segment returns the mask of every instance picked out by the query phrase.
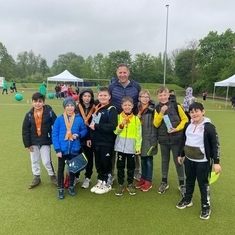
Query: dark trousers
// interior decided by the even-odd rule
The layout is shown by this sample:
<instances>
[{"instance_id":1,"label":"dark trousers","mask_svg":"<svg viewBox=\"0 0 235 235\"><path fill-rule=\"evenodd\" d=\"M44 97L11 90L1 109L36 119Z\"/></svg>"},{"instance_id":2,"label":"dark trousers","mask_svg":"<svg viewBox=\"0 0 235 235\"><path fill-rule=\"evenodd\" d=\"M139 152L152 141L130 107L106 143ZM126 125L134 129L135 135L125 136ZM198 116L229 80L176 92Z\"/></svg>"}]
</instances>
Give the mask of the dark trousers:
<instances>
[{"instance_id":1,"label":"dark trousers","mask_svg":"<svg viewBox=\"0 0 235 235\"><path fill-rule=\"evenodd\" d=\"M196 179L197 179L199 188L200 189L201 199L201 203L202 207L209 207L210 205L210 191L208 178L210 170L210 164L207 162L196 162L192 161L187 158L185 158L184 165L185 165L186 183L186 190L185 197L186 201L191 201L194 192L195 184Z\"/></svg>"},{"instance_id":2,"label":"dark trousers","mask_svg":"<svg viewBox=\"0 0 235 235\"><path fill-rule=\"evenodd\" d=\"M108 174L111 172L112 168L112 162L113 146L93 146L93 149L95 157L95 164L98 175L98 180L104 181L107 182L108 178Z\"/></svg>"},{"instance_id":3,"label":"dark trousers","mask_svg":"<svg viewBox=\"0 0 235 235\"><path fill-rule=\"evenodd\" d=\"M135 164L135 154L127 154L119 152L118 151L117 158L117 171L118 181L119 185L123 185L125 176L125 167L127 161L127 179L128 185L133 183L134 176Z\"/></svg>"},{"instance_id":4,"label":"dark trousers","mask_svg":"<svg viewBox=\"0 0 235 235\"><path fill-rule=\"evenodd\" d=\"M86 156L88 161L85 171L85 177L90 179L93 172L94 158L93 148L92 147L88 147L85 145L83 145L82 148L84 152L84 153Z\"/></svg>"},{"instance_id":5,"label":"dark trousers","mask_svg":"<svg viewBox=\"0 0 235 235\"><path fill-rule=\"evenodd\" d=\"M60 158L58 158L58 170L57 174L58 182L58 187L60 188L64 188L64 174L65 162L66 160L70 160L77 155L68 154L70 155L62 155L62 157ZM69 175L69 186L73 186L75 177L75 174L70 172Z\"/></svg>"}]
</instances>

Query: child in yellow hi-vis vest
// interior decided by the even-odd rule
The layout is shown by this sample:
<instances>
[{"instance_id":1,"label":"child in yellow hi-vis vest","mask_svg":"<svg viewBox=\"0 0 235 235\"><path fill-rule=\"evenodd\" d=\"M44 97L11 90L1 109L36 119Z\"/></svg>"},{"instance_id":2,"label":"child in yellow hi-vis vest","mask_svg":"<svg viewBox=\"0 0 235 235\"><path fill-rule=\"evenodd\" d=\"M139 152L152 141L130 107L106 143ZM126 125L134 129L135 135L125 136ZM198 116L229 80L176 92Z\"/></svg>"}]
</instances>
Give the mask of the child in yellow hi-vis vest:
<instances>
[{"instance_id":1,"label":"child in yellow hi-vis vest","mask_svg":"<svg viewBox=\"0 0 235 235\"><path fill-rule=\"evenodd\" d=\"M130 195L135 195L136 191L133 185L135 165L135 155L140 154L141 150L142 134L142 128L140 120L137 116L134 115L132 111L134 106L132 98L127 96L122 99L122 112L118 116L118 125L115 131L115 133L117 136L114 149L117 153L117 169L118 183L119 185L114 195L121 196L124 190L125 167L127 163L127 188L126 188Z\"/></svg>"}]
</instances>

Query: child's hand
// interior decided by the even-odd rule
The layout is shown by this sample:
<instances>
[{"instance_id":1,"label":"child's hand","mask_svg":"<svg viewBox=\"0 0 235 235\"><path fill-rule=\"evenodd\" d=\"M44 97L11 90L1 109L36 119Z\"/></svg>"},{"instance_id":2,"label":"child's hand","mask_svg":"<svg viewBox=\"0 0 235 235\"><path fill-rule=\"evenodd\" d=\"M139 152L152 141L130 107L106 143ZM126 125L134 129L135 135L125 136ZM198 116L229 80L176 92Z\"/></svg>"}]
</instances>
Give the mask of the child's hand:
<instances>
[{"instance_id":1,"label":"child's hand","mask_svg":"<svg viewBox=\"0 0 235 235\"><path fill-rule=\"evenodd\" d=\"M92 144L91 141L92 140L87 140L86 144L88 145L86 146L90 148Z\"/></svg>"},{"instance_id":2,"label":"child's hand","mask_svg":"<svg viewBox=\"0 0 235 235\"><path fill-rule=\"evenodd\" d=\"M214 164L214 170L216 174L220 173L222 169L221 168L220 164Z\"/></svg>"},{"instance_id":3,"label":"child's hand","mask_svg":"<svg viewBox=\"0 0 235 235\"><path fill-rule=\"evenodd\" d=\"M160 112L163 114L165 113L168 108L168 106L167 105L163 105L161 108Z\"/></svg>"},{"instance_id":4,"label":"child's hand","mask_svg":"<svg viewBox=\"0 0 235 235\"><path fill-rule=\"evenodd\" d=\"M58 158L62 158L62 153L60 152L58 153L56 153L56 155Z\"/></svg>"},{"instance_id":5,"label":"child's hand","mask_svg":"<svg viewBox=\"0 0 235 235\"><path fill-rule=\"evenodd\" d=\"M171 130L167 132L169 133L173 133L179 131L175 128L171 128Z\"/></svg>"},{"instance_id":6,"label":"child's hand","mask_svg":"<svg viewBox=\"0 0 235 235\"><path fill-rule=\"evenodd\" d=\"M89 126L92 130L95 130L95 124L96 123L92 122L91 123Z\"/></svg>"},{"instance_id":7,"label":"child's hand","mask_svg":"<svg viewBox=\"0 0 235 235\"><path fill-rule=\"evenodd\" d=\"M76 139L80 136L77 134L73 134L72 137L74 139Z\"/></svg>"},{"instance_id":8,"label":"child's hand","mask_svg":"<svg viewBox=\"0 0 235 235\"><path fill-rule=\"evenodd\" d=\"M30 152L34 152L34 148L35 147L32 146L28 147L28 148Z\"/></svg>"},{"instance_id":9,"label":"child's hand","mask_svg":"<svg viewBox=\"0 0 235 235\"><path fill-rule=\"evenodd\" d=\"M138 155L142 152L139 150L138 150L136 151L136 155Z\"/></svg>"},{"instance_id":10,"label":"child's hand","mask_svg":"<svg viewBox=\"0 0 235 235\"><path fill-rule=\"evenodd\" d=\"M178 159L177 159L179 164L182 165L184 161L184 158L179 156L178 155Z\"/></svg>"}]
</instances>

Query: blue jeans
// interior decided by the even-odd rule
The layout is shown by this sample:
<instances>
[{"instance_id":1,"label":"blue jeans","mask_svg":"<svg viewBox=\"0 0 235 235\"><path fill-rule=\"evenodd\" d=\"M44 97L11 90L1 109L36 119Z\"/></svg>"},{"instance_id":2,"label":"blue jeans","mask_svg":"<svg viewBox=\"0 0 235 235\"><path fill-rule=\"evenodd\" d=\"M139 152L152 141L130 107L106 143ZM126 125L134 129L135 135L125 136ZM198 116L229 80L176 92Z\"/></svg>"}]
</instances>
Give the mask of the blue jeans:
<instances>
[{"instance_id":1,"label":"blue jeans","mask_svg":"<svg viewBox=\"0 0 235 235\"><path fill-rule=\"evenodd\" d=\"M147 181L152 182L153 168L153 156L148 156L142 157L141 155L141 167L142 171L141 178Z\"/></svg>"}]
</instances>

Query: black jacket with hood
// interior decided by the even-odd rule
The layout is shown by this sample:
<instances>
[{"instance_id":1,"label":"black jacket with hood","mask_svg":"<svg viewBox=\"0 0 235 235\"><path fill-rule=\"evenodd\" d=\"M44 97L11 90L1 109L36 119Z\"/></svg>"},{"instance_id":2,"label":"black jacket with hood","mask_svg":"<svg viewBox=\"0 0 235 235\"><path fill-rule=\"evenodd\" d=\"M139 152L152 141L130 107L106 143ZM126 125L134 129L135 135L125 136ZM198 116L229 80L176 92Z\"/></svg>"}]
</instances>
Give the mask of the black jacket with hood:
<instances>
[{"instance_id":1,"label":"black jacket with hood","mask_svg":"<svg viewBox=\"0 0 235 235\"><path fill-rule=\"evenodd\" d=\"M44 105L43 108L42 120L41 129L41 135L39 136L38 137L36 125L34 117L34 108L31 109L25 116L22 127L22 137L24 146L27 148L33 145L40 145L38 146L47 145L51 145L52 143L51 135L52 131L52 127L57 116L56 115L52 109L52 107L48 105Z\"/></svg>"}]
</instances>

